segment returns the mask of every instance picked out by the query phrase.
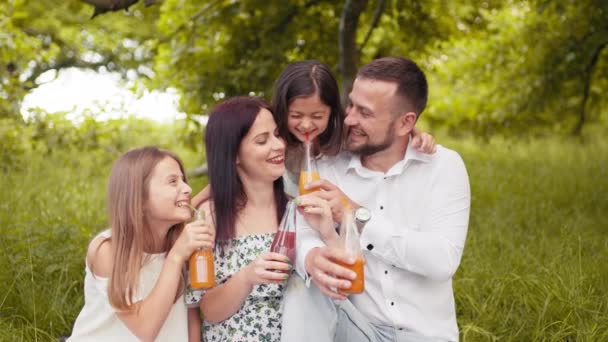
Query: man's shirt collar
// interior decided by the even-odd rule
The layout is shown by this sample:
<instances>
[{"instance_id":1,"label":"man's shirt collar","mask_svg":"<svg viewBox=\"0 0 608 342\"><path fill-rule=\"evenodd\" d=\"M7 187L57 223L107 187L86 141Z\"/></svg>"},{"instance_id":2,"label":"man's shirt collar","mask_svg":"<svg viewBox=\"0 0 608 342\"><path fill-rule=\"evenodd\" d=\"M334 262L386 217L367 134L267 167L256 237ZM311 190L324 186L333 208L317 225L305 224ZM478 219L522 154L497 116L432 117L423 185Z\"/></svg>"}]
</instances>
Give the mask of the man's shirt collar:
<instances>
[{"instance_id":1,"label":"man's shirt collar","mask_svg":"<svg viewBox=\"0 0 608 342\"><path fill-rule=\"evenodd\" d=\"M392 176L400 174L405 170L406 166L415 161L424 162L429 162L432 155L419 152L412 145L411 135L409 141L404 157L389 169L385 174L379 171L370 170L362 165L360 155L350 153L350 159L347 170L353 170L362 177L368 178L380 175L388 176Z\"/></svg>"}]
</instances>

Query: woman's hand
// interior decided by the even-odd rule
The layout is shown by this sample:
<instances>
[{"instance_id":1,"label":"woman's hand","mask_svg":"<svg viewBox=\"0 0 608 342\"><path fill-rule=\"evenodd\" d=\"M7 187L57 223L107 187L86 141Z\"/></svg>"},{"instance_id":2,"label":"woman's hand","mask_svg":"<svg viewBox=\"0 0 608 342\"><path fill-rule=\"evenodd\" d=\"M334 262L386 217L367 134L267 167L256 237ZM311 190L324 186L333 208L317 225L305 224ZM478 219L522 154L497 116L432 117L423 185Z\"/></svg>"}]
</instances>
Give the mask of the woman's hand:
<instances>
[{"instance_id":1,"label":"woman's hand","mask_svg":"<svg viewBox=\"0 0 608 342\"><path fill-rule=\"evenodd\" d=\"M242 271L249 286L261 284L279 284L288 279L292 267L289 263L289 258L282 254L270 252L267 252L260 255L246 266L242 270Z\"/></svg>"},{"instance_id":2,"label":"woman's hand","mask_svg":"<svg viewBox=\"0 0 608 342\"><path fill-rule=\"evenodd\" d=\"M336 232L332 213L332 209L329 202L323 198L321 198L318 191L312 193L300 196L295 199L295 204L298 206L298 210L312 228L319 232L320 235L326 244L329 244L339 237Z\"/></svg>"}]
</instances>

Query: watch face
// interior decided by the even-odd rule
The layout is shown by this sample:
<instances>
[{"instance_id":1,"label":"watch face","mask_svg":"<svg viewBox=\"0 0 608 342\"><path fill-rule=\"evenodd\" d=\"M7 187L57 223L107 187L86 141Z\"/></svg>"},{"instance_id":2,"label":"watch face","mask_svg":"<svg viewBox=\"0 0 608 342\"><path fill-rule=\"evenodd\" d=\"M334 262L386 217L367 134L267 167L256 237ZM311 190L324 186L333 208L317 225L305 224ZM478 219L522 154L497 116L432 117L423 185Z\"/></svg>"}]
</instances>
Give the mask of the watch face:
<instances>
[{"instance_id":1,"label":"watch face","mask_svg":"<svg viewBox=\"0 0 608 342\"><path fill-rule=\"evenodd\" d=\"M366 222L370 220L371 216L371 215L370 211L366 208L365 207L361 207L357 209L355 213L355 217L358 221L362 222Z\"/></svg>"}]
</instances>

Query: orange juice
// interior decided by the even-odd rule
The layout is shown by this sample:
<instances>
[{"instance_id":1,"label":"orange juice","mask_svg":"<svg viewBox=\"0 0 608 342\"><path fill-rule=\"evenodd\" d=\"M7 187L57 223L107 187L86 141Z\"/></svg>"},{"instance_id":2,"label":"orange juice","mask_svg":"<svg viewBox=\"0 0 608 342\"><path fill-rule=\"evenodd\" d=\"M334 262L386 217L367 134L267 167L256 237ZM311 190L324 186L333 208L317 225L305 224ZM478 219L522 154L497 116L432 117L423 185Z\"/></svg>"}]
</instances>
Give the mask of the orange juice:
<instances>
[{"instance_id":1,"label":"orange juice","mask_svg":"<svg viewBox=\"0 0 608 342\"><path fill-rule=\"evenodd\" d=\"M355 262L355 263L351 265L344 263L340 261L335 261L340 265L353 271L356 273L356 278L351 281L351 286L345 289L340 287L339 291L340 293L349 294L356 294L364 292L364 261L362 257L358 257Z\"/></svg>"},{"instance_id":2,"label":"orange juice","mask_svg":"<svg viewBox=\"0 0 608 342\"><path fill-rule=\"evenodd\" d=\"M214 259L213 251L210 249L196 250L191 256L189 261L190 283L191 288L196 289L204 289L213 287L215 284Z\"/></svg>"},{"instance_id":3,"label":"orange juice","mask_svg":"<svg viewBox=\"0 0 608 342\"><path fill-rule=\"evenodd\" d=\"M313 181L318 180L320 179L320 175L318 171L303 171L303 169L300 173L299 182L299 191L300 195L302 195L313 192L319 190L319 188L305 189L305 185Z\"/></svg>"}]
</instances>

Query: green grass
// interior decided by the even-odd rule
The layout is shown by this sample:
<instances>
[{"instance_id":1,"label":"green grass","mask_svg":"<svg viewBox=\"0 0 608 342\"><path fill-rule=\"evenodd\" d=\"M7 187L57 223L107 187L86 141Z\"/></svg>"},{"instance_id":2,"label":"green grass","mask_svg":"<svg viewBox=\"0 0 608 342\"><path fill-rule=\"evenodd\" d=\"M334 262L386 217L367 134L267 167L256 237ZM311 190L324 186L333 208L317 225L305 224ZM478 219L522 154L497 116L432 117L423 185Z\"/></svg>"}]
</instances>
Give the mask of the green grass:
<instances>
[{"instance_id":1,"label":"green grass","mask_svg":"<svg viewBox=\"0 0 608 342\"><path fill-rule=\"evenodd\" d=\"M600 139L584 144L574 140L559 140L554 138L519 142L499 141L479 145L469 141L455 146L462 154L468 168L472 191L472 207L467 244L461 265L454 282L461 335L465 341L596 341L608 340L608 273L605 265L608 242L608 221L605 216L608 210L608 144Z\"/></svg>"},{"instance_id":2,"label":"green grass","mask_svg":"<svg viewBox=\"0 0 608 342\"><path fill-rule=\"evenodd\" d=\"M6 140L0 139L0 159L3 163L0 168L0 275L0 341L55 341L57 337L69 335L74 321L83 304L84 257L89 240L98 232L107 227L105 197L107 178L113 161L123 152L133 147L154 144L176 151L183 159L187 168L194 168L203 159L200 154L186 148L179 142L180 128L160 126L136 120L112 123L119 128L95 124L89 128L62 127L62 131L48 130L35 143L7 145ZM15 128L23 136L37 137L28 129ZM205 179L198 179L191 183L194 189L201 189ZM56 144L56 137L71 138L67 144ZM0 132L6 132L13 127L1 126ZM97 140L90 139L91 131L97 135Z\"/></svg>"},{"instance_id":3,"label":"green grass","mask_svg":"<svg viewBox=\"0 0 608 342\"><path fill-rule=\"evenodd\" d=\"M601 131L584 142L549 138L524 141L494 140L488 143L469 139L462 140L439 138L440 143L461 152L468 169L472 190L472 208L468 237L461 266L454 280L462 341L608 341L608 274L606 265L608 245L608 186L608 142L603 141ZM111 162L117 157L117 151L101 148L85 152L65 147L43 155L34 150L11 158L16 166L2 176L0 183L0 341L52 341L61 336L69 335L73 323L83 304L82 296L84 256L89 238L106 227L105 208L105 186ZM195 167L202 157L177 143L177 139L160 140L161 132L148 133L130 142L132 146L143 145L142 141L158 142L178 152L189 167ZM195 191L200 189L205 180L199 179L192 181Z\"/></svg>"}]
</instances>

